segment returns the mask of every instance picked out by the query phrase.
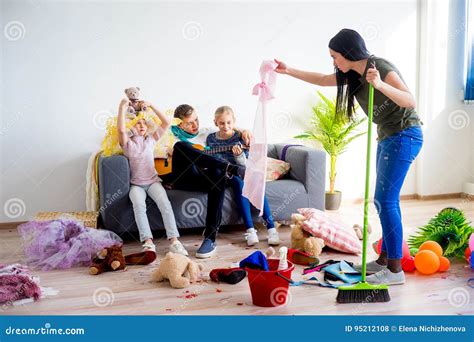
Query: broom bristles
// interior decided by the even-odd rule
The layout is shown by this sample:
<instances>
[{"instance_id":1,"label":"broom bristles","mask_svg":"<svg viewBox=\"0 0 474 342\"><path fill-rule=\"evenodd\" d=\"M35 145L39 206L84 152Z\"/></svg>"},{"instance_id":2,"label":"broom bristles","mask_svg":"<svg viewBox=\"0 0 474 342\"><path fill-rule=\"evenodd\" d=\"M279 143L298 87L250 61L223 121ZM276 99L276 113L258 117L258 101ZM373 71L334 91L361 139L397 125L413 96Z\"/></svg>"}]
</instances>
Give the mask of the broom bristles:
<instances>
[{"instance_id":1,"label":"broom bristles","mask_svg":"<svg viewBox=\"0 0 474 342\"><path fill-rule=\"evenodd\" d=\"M338 288L337 302L342 304L347 303L367 303L386 302L390 301L390 297L387 285L370 285L364 282L362 282L352 286L342 286Z\"/></svg>"}]
</instances>

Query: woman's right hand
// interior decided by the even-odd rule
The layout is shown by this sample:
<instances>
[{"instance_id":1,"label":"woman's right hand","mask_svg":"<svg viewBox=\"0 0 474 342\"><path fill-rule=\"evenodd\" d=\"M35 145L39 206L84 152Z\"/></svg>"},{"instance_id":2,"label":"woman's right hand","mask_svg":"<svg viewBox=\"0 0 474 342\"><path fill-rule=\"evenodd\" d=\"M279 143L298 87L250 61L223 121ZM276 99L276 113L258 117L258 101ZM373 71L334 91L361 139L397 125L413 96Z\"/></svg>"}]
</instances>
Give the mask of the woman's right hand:
<instances>
[{"instance_id":1,"label":"woman's right hand","mask_svg":"<svg viewBox=\"0 0 474 342\"><path fill-rule=\"evenodd\" d=\"M274 71L281 74L288 74L288 69L289 69L287 65L283 62L276 59L273 60L278 64Z\"/></svg>"}]
</instances>

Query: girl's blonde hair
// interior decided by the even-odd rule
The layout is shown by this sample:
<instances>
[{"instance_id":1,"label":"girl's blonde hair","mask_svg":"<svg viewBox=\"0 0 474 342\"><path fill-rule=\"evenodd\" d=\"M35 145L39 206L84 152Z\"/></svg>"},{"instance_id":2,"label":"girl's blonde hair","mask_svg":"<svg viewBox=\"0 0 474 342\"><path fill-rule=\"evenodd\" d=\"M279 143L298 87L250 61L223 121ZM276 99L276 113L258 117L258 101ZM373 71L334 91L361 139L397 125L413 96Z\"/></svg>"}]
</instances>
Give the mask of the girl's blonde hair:
<instances>
[{"instance_id":1,"label":"girl's blonde hair","mask_svg":"<svg viewBox=\"0 0 474 342\"><path fill-rule=\"evenodd\" d=\"M236 120L235 115L231 107L227 106L221 106L217 108L215 112L215 118L217 118L221 115L227 113L231 113L234 120L234 121Z\"/></svg>"}]
</instances>

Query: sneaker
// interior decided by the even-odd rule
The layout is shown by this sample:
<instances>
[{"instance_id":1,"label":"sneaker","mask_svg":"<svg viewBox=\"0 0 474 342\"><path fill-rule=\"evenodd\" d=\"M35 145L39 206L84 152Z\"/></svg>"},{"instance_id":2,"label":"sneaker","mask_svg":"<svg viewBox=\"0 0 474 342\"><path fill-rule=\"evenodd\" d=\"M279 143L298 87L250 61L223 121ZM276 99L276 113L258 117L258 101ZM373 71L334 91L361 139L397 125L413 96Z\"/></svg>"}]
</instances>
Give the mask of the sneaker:
<instances>
[{"instance_id":1,"label":"sneaker","mask_svg":"<svg viewBox=\"0 0 474 342\"><path fill-rule=\"evenodd\" d=\"M145 251L149 251L156 252L156 246L152 243L154 242L147 242L142 245L142 250Z\"/></svg>"},{"instance_id":2,"label":"sneaker","mask_svg":"<svg viewBox=\"0 0 474 342\"><path fill-rule=\"evenodd\" d=\"M268 229L268 244L274 246L279 245L280 243L279 234L276 228L272 228Z\"/></svg>"},{"instance_id":3,"label":"sneaker","mask_svg":"<svg viewBox=\"0 0 474 342\"><path fill-rule=\"evenodd\" d=\"M258 238L256 229L252 228L248 228L244 236L247 241L247 245L249 246L253 246L259 243L259 238Z\"/></svg>"},{"instance_id":4,"label":"sneaker","mask_svg":"<svg viewBox=\"0 0 474 342\"><path fill-rule=\"evenodd\" d=\"M368 262L366 265L366 273L369 274L373 274L384 270L388 268L387 267L386 265L382 265L378 264L374 259L374 261ZM362 272L362 265L354 265L353 268L357 271Z\"/></svg>"},{"instance_id":5,"label":"sneaker","mask_svg":"<svg viewBox=\"0 0 474 342\"><path fill-rule=\"evenodd\" d=\"M396 273L391 272L387 267L383 270L378 272L371 275L366 278L367 283L374 285L382 285L380 284L389 285L400 285L405 283L405 276L403 271Z\"/></svg>"},{"instance_id":6,"label":"sneaker","mask_svg":"<svg viewBox=\"0 0 474 342\"><path fill-rule=\"evenodd\" d=\"M188 252L187 251L180 241L176 241L170 245L169 250L171 252L178 254L185 255L183 256L188 256Z\"/></svg>"},{"instance_id":7,"label":"sneaker","mask_svg":"<svg viewBox=\"0 0 474 342\"><path fill-rule=\"evenodd\" d=\"M216 251L216 247L215 242L207 238L203 240L203 241L196 253L196 257L202 259L211 257L215 252Z\"/></svg>"}]
</instances>

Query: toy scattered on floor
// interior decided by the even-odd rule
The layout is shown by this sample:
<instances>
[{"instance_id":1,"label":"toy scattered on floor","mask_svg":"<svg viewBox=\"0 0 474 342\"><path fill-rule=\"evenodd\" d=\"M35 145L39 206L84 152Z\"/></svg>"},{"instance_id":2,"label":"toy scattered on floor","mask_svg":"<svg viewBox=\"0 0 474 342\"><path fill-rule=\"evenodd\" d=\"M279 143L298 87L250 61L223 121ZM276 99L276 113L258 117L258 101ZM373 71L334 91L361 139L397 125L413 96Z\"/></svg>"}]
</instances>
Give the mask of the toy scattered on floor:
<instances>
[{"instance_id":1,"label":"toy scattered on floor","mask_svg":"<svg viewBox=\"0 0 474 342\"><path fill-rule=\"evenodd\" d=\"M288 262L287 258L288 252L288 248L283 246L284 247L280 247L279 252L279 261L278 270L284 270L288 268Z\"/></svg>"},{"instance_id":2,"label":"toy scattered on floor","mask_svg":"<svg viewBox=\"0 0 474 342\"><path fill-rule=\"evenodd\" d=\"M184 288L198 281L200 276L200 272L203 268L203 265L195 262L183 255L175 253L168 252L165 257L160 263L158 268L152 274L152 281L161 282L168 279L172 288Z\"/></svg>"},{"instance_id":3,"label":"toy scattered on floor","mask_svg":"<svg viewBox=\"0 0 474 342\"><path fill-rule=\"evenodd\" d=\"M474 259L473 255L474 249L474 233L472 233L469 239L468 247L467 248L465 252L466 259L470 265L473 270L474 270Z\"/></svg>"},{"instance_id":4,"label":"toy scattered on floor","mask_svg":"<svg viewBox=\"0 0 474 342\"><path fill-rule=\"evenodd\" d=\"M466 219L463 212L461 210L454 208L444 208L433 218L429 220L428 224L419 228L417 232L408 239L408 243L410 247L418 248L426 241L435 241L441 246L445 257L455 257L463 258L465 250L468 245L468 240L474 229Z\"/></svg>"},{"instance_id":5,"label":"toy scattered on floor","mask_svg":"<svg viewBox=\"0 0 474 342\"><path fill-rule=\"evenodd\" d=\"M299 250L304 252L308 255L316 257L320 255L325 245L323 240L319 238L314 237L308 232L303 229L301 224L305 219L304 215L298 214L292 214L291 218L293 223L289 226L292 228L291 233L291 249Z\"/></svg>"},{"instance_id":6,"label":"toy scattered on floor","mask_svg":"<svg viewBox=\"0 0 474 342\"><path fill-rule=\"evenodd\" d=\"M86 228L79 221L59 219L50 221L30 221L19 226L18 230L22 239L24 251L26 256L27 264L31 266L45 271L53 269L64 269L79 266L89 266L93 257L101 250L107 247L115 245L122 245L122 240L118 235L110 231Z\"/></svg>"},{"instance_id":7,"label":"toy scattered on floor","mask_svg":"<svg viewBox=\"0 0 474 342\"><path fill-rule=\"evenodd\" d=\"M437 272L444 272L449 270L450 264L450 260L443 256L443 250L437 242L433 241L425 241L420 247L418 252L414 258L416 270L422 274L428 275L433 274Z\"/></svg>"},{"instance_id":8,"label":"toy scattered on floor","mask_svg":"<svg viewBox=\"0 0 474 342\"><path fill-rule=\"evenodd\" d=\"M122 253L122 250L120 246L110 246L112 247L105 248L98 252L95 258L93 259L92 264L89 268L89 273L92 275L97 275L104 272L109 271L115 271L125 269L125 258Z\"/></svg>"},{"instance_id":9,"label":"toy scattered on floor","mask_svg":"<svg viewBox=\"0 0 474 342\"><path fill-rule=\"evenodd\" d=\"M293 249L289 248L291 249L288 249L288 260L294 264L302 265L305 266L316 265L320 262L319 261L318 257L309 255L309 254L299 250Z\"/></svg>"},{"instance_id":10,"label":"toy scattered on floor","mask_svg":"<svg viewBox=\"0 0 474 342\"><path fill-rule=\"evenodd\" d=\"M147 107L144 101L143 100L139 100L140 92L140 88L138 87L131 87L124 90L125 93L130 102L127 111L127 113L131 114L135 114L139 112L145 112L147 111Z\"/></svg>"},{"instance_id":11,"label":"toy scattered on floor","mask_svg":"<svg viewBox=\"0 0 474 342\"><path fill-rule=\"evenodd\" d=\"M354 224L353 227L353 228L356 233L356 234L360 241L361 240L363 239L363 227L358 224ZM372 233L372 229L370 224L368 223L367 229L367 233L370 234Z\"/></svg>"}]
</instances>

